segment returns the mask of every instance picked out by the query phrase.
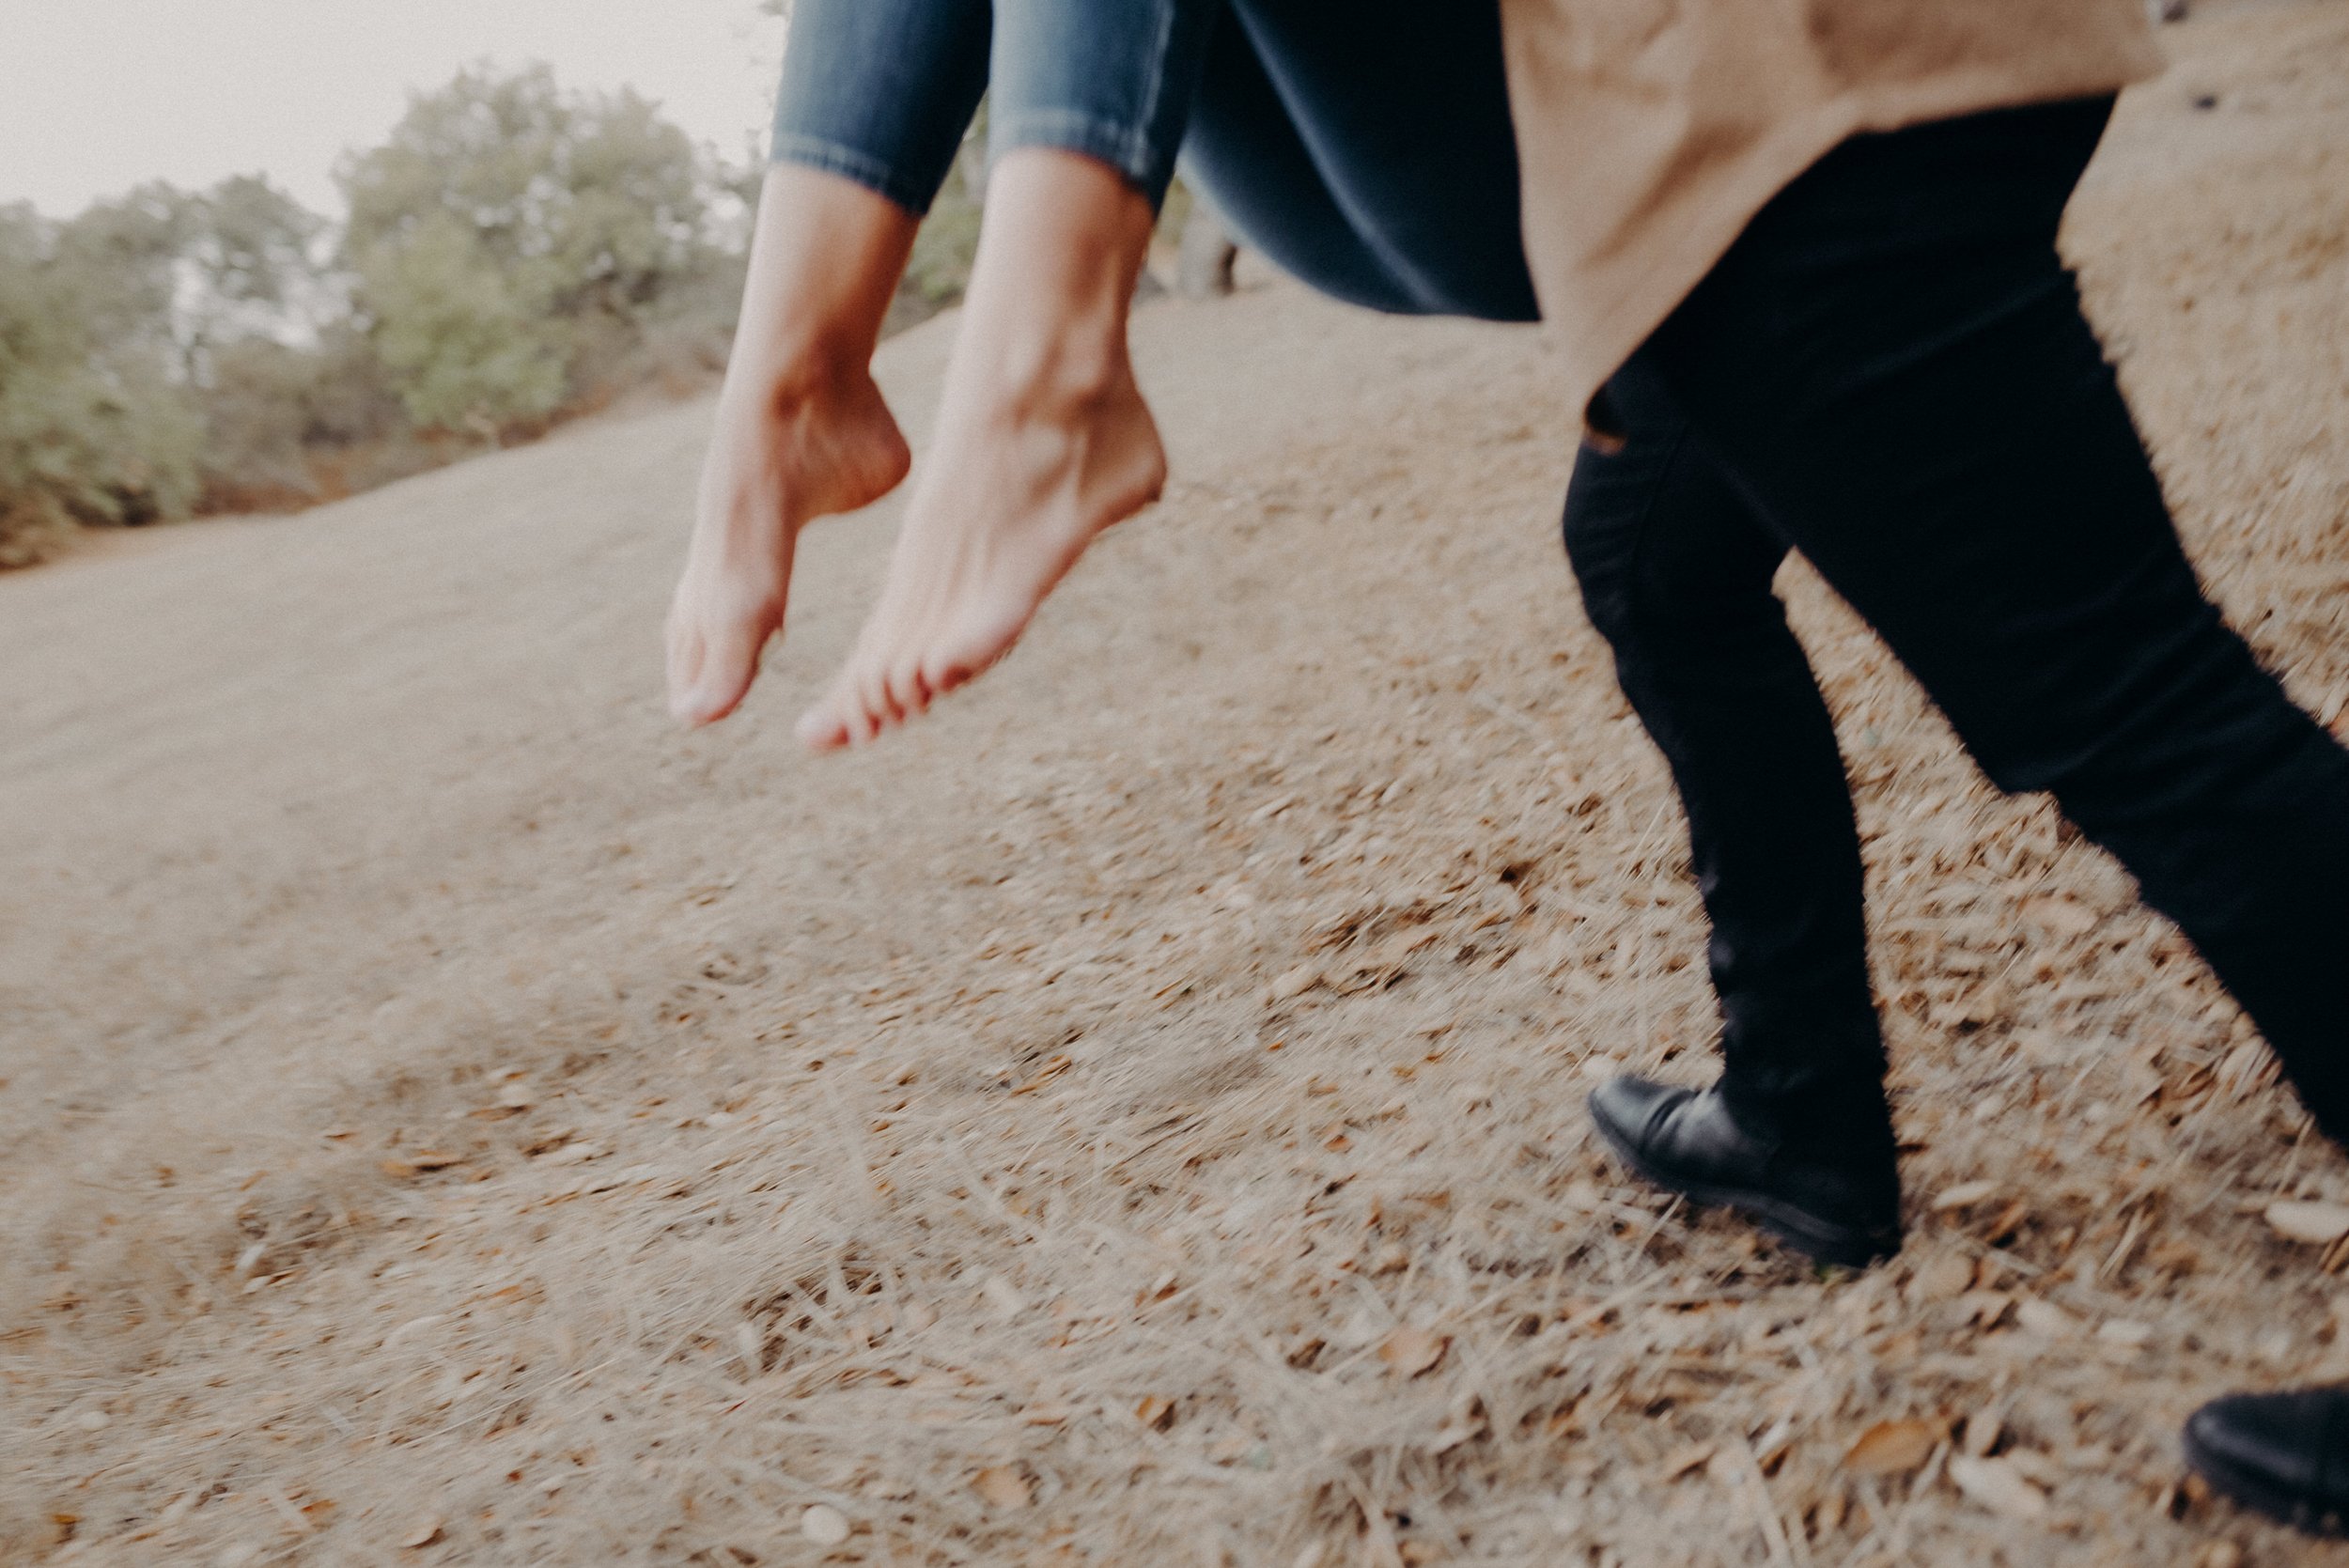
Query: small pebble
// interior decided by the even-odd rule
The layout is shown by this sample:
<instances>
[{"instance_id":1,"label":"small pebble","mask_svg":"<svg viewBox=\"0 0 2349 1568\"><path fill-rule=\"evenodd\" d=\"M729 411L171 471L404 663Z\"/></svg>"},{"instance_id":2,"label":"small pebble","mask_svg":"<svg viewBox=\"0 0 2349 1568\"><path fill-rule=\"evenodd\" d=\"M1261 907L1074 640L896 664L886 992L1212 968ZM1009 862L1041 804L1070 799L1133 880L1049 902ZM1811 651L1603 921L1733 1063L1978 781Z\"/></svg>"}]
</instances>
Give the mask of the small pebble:
<instances>
[{"instance_id":1,"label":"small pebble","mask_svg":"<svg viewBox=\"0 0 2349 1568\"><path fill-rule=\"evenodd\" d=\"M840 1511L827 1504L817 1503L806 1508L801 1519L801 1530L805 1539L818 1546L829 1547L839 1545L849 1538L850 1523Z\"/></svg>"}]
</instances>

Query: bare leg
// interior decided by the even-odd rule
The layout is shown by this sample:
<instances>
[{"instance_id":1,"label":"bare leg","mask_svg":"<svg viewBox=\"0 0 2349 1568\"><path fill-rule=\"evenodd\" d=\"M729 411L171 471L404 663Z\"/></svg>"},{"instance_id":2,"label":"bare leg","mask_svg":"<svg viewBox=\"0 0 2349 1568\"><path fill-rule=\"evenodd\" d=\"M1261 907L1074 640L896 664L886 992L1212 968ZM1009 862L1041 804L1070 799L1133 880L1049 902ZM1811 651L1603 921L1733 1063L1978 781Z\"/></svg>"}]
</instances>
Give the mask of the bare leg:
<instances>
[{"instance_id":1,"label":"bare leg","mask_svg":"<svg viewBox=\"0 0 2349 1568\"><path fill-rule=\"evenodd\" d=\"M797 531L811 519L863 506L892 489L908 473L910 453L868 371L882 319L907 260L918 221L903 208L848 180L797 165L778 164L768 173L762 193L741 317L699 487L696 520L687 563L674 598L666 629L669 704L676 717L697 725L723 718L739 705L755 675L762 648L784 619Z\"/></svg>"},{"instance_id":2,"label":"bare leg","mask_svg":"<svg viewBox=\"0 0 2349 1568\"><path fill-rule=\"evenodd\" d=\"M1103 163L1051 148L1023 148L1004 155L991 178L978 256L941 408L937 441L911 499L879 602L833 688L801 720L801 737L819 749L865 741L980 672L1008 650L1040 603L1097 534L1155 500L1164 480L1164 452L1132 374L1126 343L1127 312L1154 224L1149 203Z\"/></svg>"}]
</instances>

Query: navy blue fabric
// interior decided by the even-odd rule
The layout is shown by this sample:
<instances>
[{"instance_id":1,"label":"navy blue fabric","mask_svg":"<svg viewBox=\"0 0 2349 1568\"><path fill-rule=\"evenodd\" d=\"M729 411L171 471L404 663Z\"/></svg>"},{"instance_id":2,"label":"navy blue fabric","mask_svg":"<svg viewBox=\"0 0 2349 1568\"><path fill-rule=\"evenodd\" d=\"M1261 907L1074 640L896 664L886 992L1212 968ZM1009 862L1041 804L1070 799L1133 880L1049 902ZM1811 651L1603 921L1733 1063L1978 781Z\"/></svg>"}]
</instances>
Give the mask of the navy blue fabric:
<instances>
[{"instance_id":1,"label":"navy blue fabric","mask_svg":"<svg viewBox=\"0 0 2349 1568\"><path fill-rule=\"evenodd\" d=\"M926 212L946 176L987 85L992 17L988 0L796 0L791 16L773 126L771 158L825 170L865 185L918 215Z\"/></svg>"},{"instance_id":2,"label":"navy blue fabric","mask_svg":"<svg viewBox=\"0 0 2349 1568\"><path fill-rule=\"evenodd\" d=\"M854 179L919 214L929 208L983 91L988 95L990 155L1020 147L1050 146L1099 158L1158 204L1181 156L1195 181L1246 240L1301 279L1337 297L1380 310L1531 321L1538 314L1521 247L1515 138L1509 122L1497 7L1389 0L806 0L795 6L775 124L774 156Z\"/></svg>"}]
</instances>

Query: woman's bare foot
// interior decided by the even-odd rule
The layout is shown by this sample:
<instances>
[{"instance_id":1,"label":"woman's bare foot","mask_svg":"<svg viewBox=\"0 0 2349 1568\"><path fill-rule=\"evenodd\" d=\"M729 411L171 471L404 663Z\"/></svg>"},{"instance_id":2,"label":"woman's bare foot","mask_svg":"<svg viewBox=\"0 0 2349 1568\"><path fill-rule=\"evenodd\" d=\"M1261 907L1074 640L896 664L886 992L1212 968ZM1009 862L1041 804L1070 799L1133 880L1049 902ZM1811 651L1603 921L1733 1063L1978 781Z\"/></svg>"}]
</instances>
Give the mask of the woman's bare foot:
<instances>
[{"instance_id":1,"label":"woman's bare foot","mask_svg":"<svg viewBox=\"0 0 2349 1568\"><path fill-rule=\"evenodd\" d=\"M1153 225L1148 203L1104 163L1048 148L1007 153L992 177L978 257L942 402L937 441L910 505L879 602L833 687L801 721L800 736L814 747L833 748L869 739L984 670L1011 647L1040 603L1098 532L1156 500L1165 476L1164 453L1127 357L1126 314Z\"/></svg>"},{"instance_id":2,"label":"woman's bare foot","mask_svg":"<svg viewBox=\"0 0 2349 1568\"><path fill-rule=\"evenodd\" d=\"M880 498L903 479L910 463L908 446L868 374L861 365L832 387L777 393L763 406L721 410L720 426L704 464L692 543L668 614L667 640L671 711L691 724L709 723L730 714L749 691L765 644L783 624L798 531L816 517L857 509Z\"/></svg>"},{"instance_id":3,"label":"woman's bare foot","mask_svg":"<svg viewBox=\"0 0 2349 1568\"><path fill-rule=\"evenodd\" d=\"M762 195L742 317L700 484L692 540L669 613L667 634L669 704L675 716L695 725L722 719L739 706L755 675L761 652L785 617L797 532L815 517L858 509L895 488L909 469L910 453L867 369L880 325L910 250L916 220L893 203L848 181L790 164L770 170Z\"/></svg>"}]
</instances>

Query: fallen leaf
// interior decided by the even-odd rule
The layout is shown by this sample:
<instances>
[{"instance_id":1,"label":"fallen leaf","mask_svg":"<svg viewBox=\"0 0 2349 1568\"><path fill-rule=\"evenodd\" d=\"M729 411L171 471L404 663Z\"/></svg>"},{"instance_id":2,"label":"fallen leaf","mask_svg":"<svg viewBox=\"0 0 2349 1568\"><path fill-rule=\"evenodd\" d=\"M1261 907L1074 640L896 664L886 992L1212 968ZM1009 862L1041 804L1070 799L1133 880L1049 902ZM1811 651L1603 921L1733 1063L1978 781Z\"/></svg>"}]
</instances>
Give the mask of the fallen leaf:
<instances>
[{"instance_id":1,"label":"fallen leaf","mask_svg":"<svg viewBox=\"0 0 2349 1568\"><path fill-rule=\"evenodd\" d=\"M2265 1205L2263 1214L2269 1224L2280 1234L2291 1240L2318 1245L2328 1244L2349 1234L2349 1206L2321 1202L2278 1201Z\"/></svg>"},{"instance_id":2,"label":"fallen leaf","mask_svg":"<svg viewBox=\"0 0 2349 1568\"><path fill-rule=\"evenodd\" d=\"M398 1545L405 1549L418 1549L430 1545L442 1538L444 1523L438 1515L423 1520L399 1541Z\"/></svg>"},{"instance_id":3,"label":"fallen leaf","mask_svg":"<svg viewBox=\"0 0 2349 1568\"><path fill-rule=\"evenodd\" d=\"M2025 899L2023 907L2027 914L2059 936L2077 936L2086 934L2096 926L2100 918L2096 911L2071 894L2043 894Z\"/></svg>"},{"instance_id":4,"label":"fallen leaf","mask_svg":"<svg viewBox=\"0 0 2349 1568\"><path fill-rule=\"evenodd\" d=\"M2005 1292L1990 1289L1975 1289L1959 1297L1959 1303L1966 1309L1967 1319L1984 1331L1995 1328L2005 1316L2015 1299Z\"/></svg>"},{"instance_id":5,"label":"fallen leaf","mask_svg":"<svg viewBox=\"0 0 2349 1568\"><path fill-rule=\"evenodd\" d=\"M850 1522L839 1510L823 1502L807 1506L801 1518L800 1526L802 1536L811 1543L821 1547L836 1546L846 1542L850 1533Z\"/></svg>"},{"instance_id":6,"label":"fallen leaf","mask_svg":"<svg viewBox=\"0 0 2349 1568\"><path fill-rule=\"evenodd\" d=\"M1862 1475L1890 1475L1910 1472L1924 1465L1945 1430L1937 1423L1910 1419L1881 1421L1865 1430L1847 1451L1842 1462L1844 1469Z\"/></svg>"},{"instance_id":7,"label":"fallen leaf","mask_svg":"<svg viewBox=\"0 0 2349 1568\"><path fill-rule=\"evenodd\" d=\"M2154 1329L2150 1325L2121 1319L2111 1319L2100 1326L2095 1336L2100 1342L2127 1348L2139 1348L2149 1343L2154 1336Z\"/></svg>"},{"instance_id":8,"label":"fallen leaf","mask_svg":"<svg viewBox=\"0 0 2349 1568\"><path fill-rule=\"evenodd\" d=\"M1960 1252L1943 1252L1923 1264L1910 1280L1907 1293L1911 1302L1926 1302L1956 1299L1971 1286L1975 1274L1974 1263Z\"/></svg>"},{"instance_id":9,"label":"fallen leaf","mask_svg":"<svg viewBox=\"0 0 2349 1568\"><path fill-rule=\"evenodd\" d=\"M2017 1324L2027 1331L2047 1338L2068 1338L2078 1331L2079 1323L2072 1314L2052 1303L2034 1297L2026 1297L2017 1301L2015 1310Z\"/></svg>"},{"instance_id":10,"label":"fallen leaf","mask_svg":"<svg viewBox=\"0 0 2349 1568\"><path fill-rule=\"evenodd\" d=\"M1023 1473L1012 1466L994 1466L981 1469L973 1478L972 1485L988 1504L1004 1509L1025 1509L1033 1500L1032 1486Z\"/></svg>"},{"instance_id":11,"label":"fallen leaf","mask_svg":"<svg viewBox=\"0 0 2349 1568\"><path fill-rule=\"evenodd\" d=\"M467 1157L460 1153L428 1150L415 1152L406 1157L406 1163L418 1172L429 1172L444 1169L465 1161Z\"/></svg>"},{"instance_id":12,"label":"fallen leaf","mask_svg":"<svg viewBox=\"0 0 2349 1568\"><path fill-rule=\"evenodd\" d=\"M1931 1205L1934 1212L1946 1212L1966 1207L1983 1201L1996 1194L1999 1189L1999 1183L1989 1179L1979 1179L1957 1184L1946 1188L1936 1197Z\"/></svg>"},{"instance_id":13,"label":"fallen leaf","mask_svg":"<svg viewBox=\"0 0 2349 1568\"><path fill-rule=\"evenodd\" d=\"M1667 1458L1659 1473L1659 1481L1669 1483L1708 1463L1714 1457L1715 1446L1708 1444L1695 1444L1682 1449Z\"/></svg>"},{"instance_id":14,"label":"fallen leaf","mask_svg":"<svg viewBox=\"0 0 2349 1568\"><path fill-rule=\"evenodd\" d=\"M2049 1509L2046 1496L2006 1460L1958 1455L1949 1460L1948 1468L1951 1478L1964 1496L1995 1513L2014 1518L2030 1520L2043 1518Z\"/></svg>"},{"instance_id":15,"label":"fallen leaf","mask_svg":"<svg viewBox=\"0 0 2349 1568\"><path fill-rule=\"evenodd\" d=\"M1999 1441L2003 1430L2002 1419L1995 1409L1983 1409L1968 1417L1963 1428L1959 1447L1968 1457L1980 1458L1988 1456Z\"/></svg>"},{"instance_id":16,"label":"fallen leaf","mask_svg":"<svg viewBox=\"0 0 2349 1568\"><path fill-rule=\"evenodd\" d=\"M1377 944L1365 958L1364 967L1382 969L1401 964L1420 948L1437 939L1440 933L1430 927L1422 926L1400 931Z\"/></svg>"},{"instance_id":17,"label":"fallen leaf","mask_svg":"<svg viewBox=\"0 0 2349 1568\"><path fill-rule=\"evenodd\" d=\"M1015 1097L1038 1091L1073 1066L1073 1060L1065 1053L1051 1058L1028 1080L1012 1091Z\"/></svg>"},{"instance_id":18,"label":"fallen leaf","mask_svg":"<svg viewBox=\"0 0 2349 1568\"><path fill-rule=\"evenodd\" d=\"M1406 1377L1416 1376L1432 1369L1442 1360L1450 1342L1450 1338L1421 1327L1403 1327L1387 1336L1378 1348L1379 1358L1399 1374Z\"/></svg>"},{"instance_id":19,"label":"fallen leaf","mask_svg":"<svg viewBox=\"0 0 2349 1568\"><path fill-rule=\"evenodd\" d=\"M1430 1448L1431 1453L1439 1455L1484 1436L1488 1427L1480 1411L1471 1413L1448 1423L1437 1433Z\"/></svg>"},{"instance_id":20,"label":"fallen leaf","mask_svg":"<svg viewBox=\"0 0 2349 1568\"><path fill-rule=\"evenodd\" d=\"M1287 970L1273 981L1269 989L1269 1000L1275 1003L1294 999L1319 983L1321 974L1317 965L1304 964Z\"/></svg>"},{"instance_id":21,"label":"fallen leaf","mask_svg":"<svg viewBox=\"0 0 2349 1568\"><path fill-rule=\"evenodd\" d=\"M1172 1424L1174 1412L1174 1402L1162 1396L1153 1395L1142 1399L1135 1408L1135 1415L1146 1429L1162 1431Z\"/></svg>"},{"instance_id":22,"label":"fallen leaf","mask_svg":"<svg viewBox=\"0 0 2349 1568\"><path fill-rule=\"evenodd\" d=\"M2216 1078L2231 1097L2239 1099L2279 1076L2279 1064L2260 1040L2250 1038L2234 1047L2217 1068Z\"/></svg>"}]
</instances>

